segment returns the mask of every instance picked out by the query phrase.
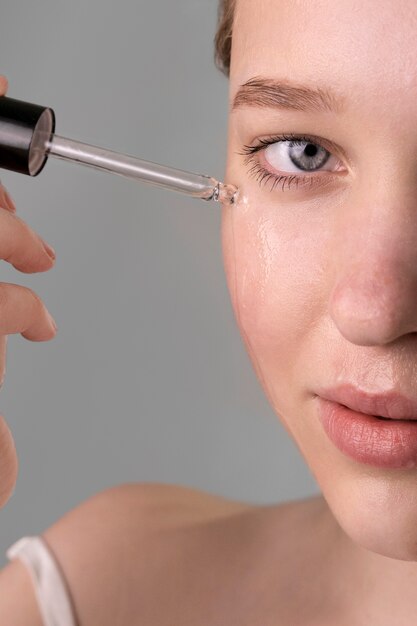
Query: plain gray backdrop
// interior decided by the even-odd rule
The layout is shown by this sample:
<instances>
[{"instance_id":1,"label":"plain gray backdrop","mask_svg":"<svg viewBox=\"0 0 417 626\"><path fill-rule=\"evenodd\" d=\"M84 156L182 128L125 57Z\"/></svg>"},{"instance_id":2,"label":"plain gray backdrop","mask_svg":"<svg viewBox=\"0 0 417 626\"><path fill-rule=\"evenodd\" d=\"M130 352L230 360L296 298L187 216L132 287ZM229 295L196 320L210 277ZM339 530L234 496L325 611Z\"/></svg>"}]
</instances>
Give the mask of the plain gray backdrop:
<instances>
[{"instance_id":1,"label":"plain gray backdrop","mask_svg":"<svg viewBox=\"0 0 417 626\"><path fill-rule=\"evenodd\" d=\"M49 342L31 342L18 335L9 336L6 378L0 393L0 409L13 431L20 462L18 481L14 494L0 514L0 566L6 563L5 549L20 537L40 533L65 513L100 490L127 482L157 482L186 485L234 499L263 504L301 498L318 493L316 482L265 397L247 355L233 315L222 264L219 205L185 197L91 169L51 159L37 179L1 170L0 176L18 206L18 214L57 250L56 266L47 273L26 275L2 261L0 281L26 285L38 293L58 323L57 337ZM0 72L9 78L9 96L54 108L57 118L57 134L180 168L222 178L225 165L228 95L228 81L212 63L217 10L217 0L39 0L35 2L14 0L2 3L0 29Z\"/></svg>"}]
</instances>

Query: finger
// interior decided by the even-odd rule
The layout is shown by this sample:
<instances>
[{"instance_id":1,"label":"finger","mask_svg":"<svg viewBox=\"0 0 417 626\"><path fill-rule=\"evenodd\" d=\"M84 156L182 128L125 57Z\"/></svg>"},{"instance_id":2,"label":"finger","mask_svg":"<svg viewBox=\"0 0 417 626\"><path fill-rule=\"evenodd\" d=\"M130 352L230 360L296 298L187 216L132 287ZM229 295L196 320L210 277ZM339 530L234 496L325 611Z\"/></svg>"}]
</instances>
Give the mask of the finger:
<instances>
[{"instance_id":1,"label":"finger","mask_svg":"<svg viewBox=\"0 0 417 626\"><path fill-rule=\"evenodd\" d=\"M8 89L8 80L4 75L0 75L0 96L2 96L6 94Z\"/></svg>"},{"instance_id":2,"label":"finger","mask_svg":"<svg viewBox=\"0 0 417 626\"><path fill-rule=\"evenodd\" d=\"M16 213L16 206L10 195L4 185L3 185L0 180L0 207L4 208L12 213Z\"/></svg>"},{"instance_id":3,"label":"finger","mask_svg":"<svg viewBox=\"0 0 417 626\"><path fill-rule=\"evenodd\" d=\"M4 506L10 498L14 490L18 473L18 461L15 444L12 434L3 416L0 414L0 509Z\"/></svg>"},{"instance_id":4,"label":"finger","mask_svg":"<svg viewBox=\"0 0 417 626\"><path fill-rule=\"evenodd\" d=\"M7 335L21 333L23 337L32 341L46 341L52 339L56 333L56 325L53 318L50 314L38 295L30 289L19 285L8 283L0 283L0 335Z\"/></svg>"},{"instance_id":5,"label":"finger","mask_svg":"<svg viewBox=\"0 0 417 626\"><path fill-rule=\"evenodd\" d=\"M49 270L55 262L55 253L21 218L0 207L0 259L4 260L10 263L17 269L25 273L43 272Z\"/></svg>"}]
</instances>

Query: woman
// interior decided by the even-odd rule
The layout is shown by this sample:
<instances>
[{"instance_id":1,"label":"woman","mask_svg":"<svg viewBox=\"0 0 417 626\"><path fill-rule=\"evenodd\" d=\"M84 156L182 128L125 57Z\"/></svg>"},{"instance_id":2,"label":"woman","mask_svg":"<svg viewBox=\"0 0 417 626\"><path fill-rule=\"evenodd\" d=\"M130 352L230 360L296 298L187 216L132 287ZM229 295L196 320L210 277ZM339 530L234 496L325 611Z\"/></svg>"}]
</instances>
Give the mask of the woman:
<instances>
[{"instance_id":1,"label":"woman","mask_svg":"<svg viewBox=\"0 0 417 626\"><path fill-rule=\"evenodd\" d=\"M323 492L318 498L264 506L232 501L187 488L151 484L123 485L100 494L78 507L42 534L62 567L80 625L185 625L296 626L408 625L417 623L417 434L417 343L417 214L416 207L417 95L416 40L417 9L413 1L376 3L356 0L301 2L294 0L224 0L216 41L218 61L230 78L230 107L227 180L240 187L238 204L222 208L222 238L225 270L236 318L246 346L269 401L298 446ZM26 572L16 559L0 573L0 588L33 604L28 609L9 600L9 622L42 626Z\"/></svg>"}]
</instances>

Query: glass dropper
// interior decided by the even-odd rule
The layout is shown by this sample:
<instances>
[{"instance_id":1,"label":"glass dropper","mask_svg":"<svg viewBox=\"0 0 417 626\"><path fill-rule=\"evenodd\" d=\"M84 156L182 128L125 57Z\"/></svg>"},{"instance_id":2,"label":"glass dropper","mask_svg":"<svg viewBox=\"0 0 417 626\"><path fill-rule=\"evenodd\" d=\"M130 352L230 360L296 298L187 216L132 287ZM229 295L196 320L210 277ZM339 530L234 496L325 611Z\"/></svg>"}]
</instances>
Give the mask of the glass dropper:
<instances>
[{"instance_id":1,"label":"glass dropper","mask_svg":"<svg viewBox=\"0 0 417 626\"><path fill-rule=\"evenodd\" d=\"M49 156L81 164L161 187L197 198L233 204L238 189L231 185L224 184L209 176L192 173L147 161L141 159L77 141L54 135L52 139L46 141L43 148Z\"/></svg>"},{"instance_id":2,"label":"glass dropper","mask_svg":"<svg viewBox=\"0 0 417 626\"><path fill-rule=\"evenodd\" d=\"M0 167L31 176L37 176L43 169L50 156L113 173L198 198L219 202L233 204L237 197L238 189L232 185L224 184L209 176L187 172L147 161L134 157L55 135L55 114L53 109L4 96L0 96Z\"/></svg>"}]
</instances>

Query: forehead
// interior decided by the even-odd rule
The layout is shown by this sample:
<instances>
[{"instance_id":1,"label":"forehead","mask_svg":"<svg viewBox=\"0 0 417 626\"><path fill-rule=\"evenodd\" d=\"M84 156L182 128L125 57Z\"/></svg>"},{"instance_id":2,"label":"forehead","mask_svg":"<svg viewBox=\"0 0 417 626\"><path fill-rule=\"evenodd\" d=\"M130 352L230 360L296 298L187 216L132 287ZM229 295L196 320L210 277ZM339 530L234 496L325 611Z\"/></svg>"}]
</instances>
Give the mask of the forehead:
<instances>
[{"instance_id":1,"label":"forehead","mask_svg":"<svg viewBox=\"0 0 417 626\"><path fill-rule=\"evenodd\" d=\"M231 90L235 92L239 85L255 76L278 77L313 84L322 83L360 100L365 89L367 98L373 98L389 102L391 97L395 101L406 94L406 100L416 102L417 90L417 2L413 0L336 0L237 0L234 26L231 71Z\"/></svg>"}]
</instances>

